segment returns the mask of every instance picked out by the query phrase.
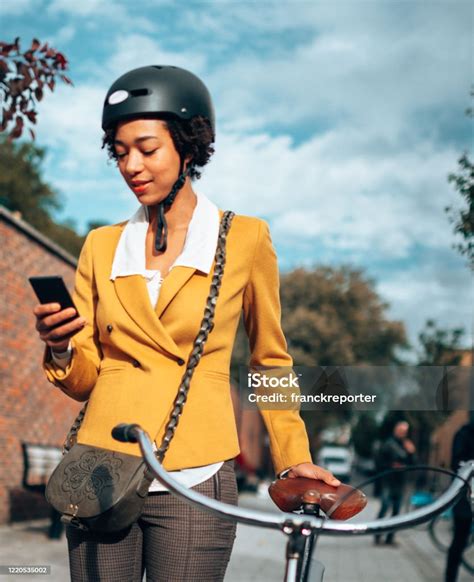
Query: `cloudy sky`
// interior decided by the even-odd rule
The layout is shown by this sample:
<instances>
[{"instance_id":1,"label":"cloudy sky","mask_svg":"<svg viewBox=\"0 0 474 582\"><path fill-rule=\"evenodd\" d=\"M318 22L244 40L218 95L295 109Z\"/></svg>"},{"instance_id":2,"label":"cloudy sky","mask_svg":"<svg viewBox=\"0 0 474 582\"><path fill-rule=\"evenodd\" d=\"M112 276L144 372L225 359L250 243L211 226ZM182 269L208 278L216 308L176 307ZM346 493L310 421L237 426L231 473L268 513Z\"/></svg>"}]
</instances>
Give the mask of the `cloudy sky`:
<instances>
[{"instance_id":1,"label":"cloudy sky","mask_svg":"<svg viewBox=\"0 0 474 582\"><path fill-rule=\"evenodd\" d=\"M389 302L388 317L403 320L413 343L427 318L434 318L442 328L465 327L464 346L472 345L472 279L465 260L451 247L456 241L444 210L447 205L459 206L462 201L447 180L463 151L472 151L472 128L465 113L473 76L473 8L469 1L334 0L330 2L276 1L183 1L0 0L3 41L20 35L25 47L34 36L49 43L68 57L74 88L62 84L40 104L37 142L48 149L44 176L60 194L65 205L58 219L73 218L82 233L88 221L96 219L113 223L130 217L138 205L101 146L100 118L103 99L110 84L127 70L149 64L172 64L190 69L204 80L214 98L217 116L216 154L195 186L223 208L268 220L282 271L298 266L350 264L363 269L385 301Z\"/></svg>"}]
</instances>

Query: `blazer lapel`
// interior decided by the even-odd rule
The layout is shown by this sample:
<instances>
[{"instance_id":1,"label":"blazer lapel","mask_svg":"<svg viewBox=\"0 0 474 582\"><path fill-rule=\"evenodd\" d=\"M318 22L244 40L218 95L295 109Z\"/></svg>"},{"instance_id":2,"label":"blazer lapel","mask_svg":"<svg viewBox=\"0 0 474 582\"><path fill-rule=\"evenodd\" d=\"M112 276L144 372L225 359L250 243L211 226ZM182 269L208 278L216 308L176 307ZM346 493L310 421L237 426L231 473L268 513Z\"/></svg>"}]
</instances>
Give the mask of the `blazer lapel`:
<instances>
[{"instance_id":1,"label":"blazer lapel","mask_svg":"<svg viewBox=\"0 0 474 582\"><path fill-rule=\"evenodd\" d=\"M196 271L194 267L178 266L172 268L164 280L161 287L158 300L155 311L159 319L167 307L182 287L183 287ZM224 211L219 208L219 223L222 218ZM211 271L214 265L214 260L211 269Z\"/></svg>"},{"instance_id":2,"label":"blazer lapel","mask_svg":"<svg viewBox=\"0 0 474 582\"><path fill-rule=\"evenodd\" d=\"M196 269L192 267L178 265L172 268L163 281L160 290L157 304L155 310L150 303L145 280L141 275L134 275L123 277L117 277L114 282L117 294L124 308L130 316L147 334L154 342L168 352L178 357L183 357L182 351L177 345L162 323L160 318L179 291L195 273ZM219 208L219 220L221 220L224 211Z\"/></svg>"},{"instance_id":3,"label":"blazer lapel","mask_svg":"<svg viewBox=\"0 0 474 582\"><path fill-rule=\"evenodd\" d=\"M131 275L124 277L117 277L115 280L115 287L117 295L123 306L129 315L135 322L158 346L177 357L183 358L182 351L171 337L155 312L150 302L145 280L141 275Z\"/></svg>"},{"instance_id":4,"label":"blazer lapel","mask_svg":"<svg viewBox=\"0 0 474 582\"><path fill-rule=\"evenodd\" d=\"M157 303L155 310L156 315L159 319L166 308L179 291L192 276L196 270L195 268L186 266L174 266L164 279L161 286Z\"/></svg>"}]
</instances>

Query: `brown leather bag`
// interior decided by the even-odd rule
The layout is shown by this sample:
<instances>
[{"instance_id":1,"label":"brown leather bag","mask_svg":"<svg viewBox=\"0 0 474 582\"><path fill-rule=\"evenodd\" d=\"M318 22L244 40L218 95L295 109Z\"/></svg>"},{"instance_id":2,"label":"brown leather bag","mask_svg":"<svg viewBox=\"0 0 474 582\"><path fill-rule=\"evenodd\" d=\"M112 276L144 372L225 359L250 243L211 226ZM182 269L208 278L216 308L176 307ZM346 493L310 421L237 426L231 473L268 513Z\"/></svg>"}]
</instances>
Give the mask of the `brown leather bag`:
<instances>
[{"instance_id":1,"label":"brown leather bag","mask_svg":"<svg viewBox=\"0 0 474 582\"><path fill-rule=\"evenodd\" d=\"M115 532L125 529L139 518L151 483L154 477L141 456L136 456L76 442L70 447L76 436L87 407L87 402L73 424L67 436L63 450L65 455L50 477L46 489L46 499L58 512L62 513L61 521L84 530L102 532ZM187 395L194 370L200 360L207 338L213 327L214 312L224 270L226 237L234 215L233 211L227 211L222 216L215 258L215 268L203 319L184 373L162 443L155 454L161 463L174 435Z\"/></svg>"}]
</instances>

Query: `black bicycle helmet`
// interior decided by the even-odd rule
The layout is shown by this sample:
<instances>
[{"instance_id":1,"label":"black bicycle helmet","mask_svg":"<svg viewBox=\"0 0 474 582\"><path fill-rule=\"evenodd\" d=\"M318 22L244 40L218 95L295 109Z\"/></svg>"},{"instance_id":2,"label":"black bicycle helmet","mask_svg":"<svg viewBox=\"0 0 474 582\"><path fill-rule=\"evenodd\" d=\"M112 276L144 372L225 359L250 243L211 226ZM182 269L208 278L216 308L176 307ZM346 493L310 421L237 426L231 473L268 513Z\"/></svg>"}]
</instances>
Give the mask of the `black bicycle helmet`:
<instances>
[{"instance_id":1,"label":"black bicycle helmet","mask_svg":"<svg viewBox=\"0 0 474 582\"><path fill-rule=\"evenodd\" d=\"M215 116L213 103L208 89L198 77L186 69L168 65L150 65L131 70L117 79L109 89L105 98L102 117L102 128L105 132L119 122L151 115L171 115L186 120L198 115L205 117L209 120L214 138L215 136ZM178 192L184 184L190 168L183 172L184 159L180 160L179 176L167 197L158 204L158 226L155 242L155 250L164 252L167 247L167 235L168 231L164 211L164 206L171 206Z\"/></svg>"}]
</instances>

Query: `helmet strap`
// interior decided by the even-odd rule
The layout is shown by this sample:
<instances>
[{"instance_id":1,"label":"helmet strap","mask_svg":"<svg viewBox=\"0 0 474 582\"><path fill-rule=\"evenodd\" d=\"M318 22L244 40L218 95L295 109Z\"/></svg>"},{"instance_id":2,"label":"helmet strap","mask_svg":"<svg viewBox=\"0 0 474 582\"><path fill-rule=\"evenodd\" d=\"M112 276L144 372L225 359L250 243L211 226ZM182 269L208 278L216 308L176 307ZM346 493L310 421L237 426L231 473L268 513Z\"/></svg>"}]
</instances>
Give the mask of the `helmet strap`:
<instances>
[{"instance_id":1,"label":"helmet strap","mask_svg":"<svg viewBox=\"0 0 474 582\"><path fill-rule=\"evenodd\" d=\"M176 196L184 185L190 170L189 166L184 172L182 171L183 165L183 159L180 162L179 176L167 197L160 202L157 207L157 228L155 240L155 250L165 252L167 248L167 240L168 228L164 210L165 206L171 206Z\"/></svg>"}]
</instances>

